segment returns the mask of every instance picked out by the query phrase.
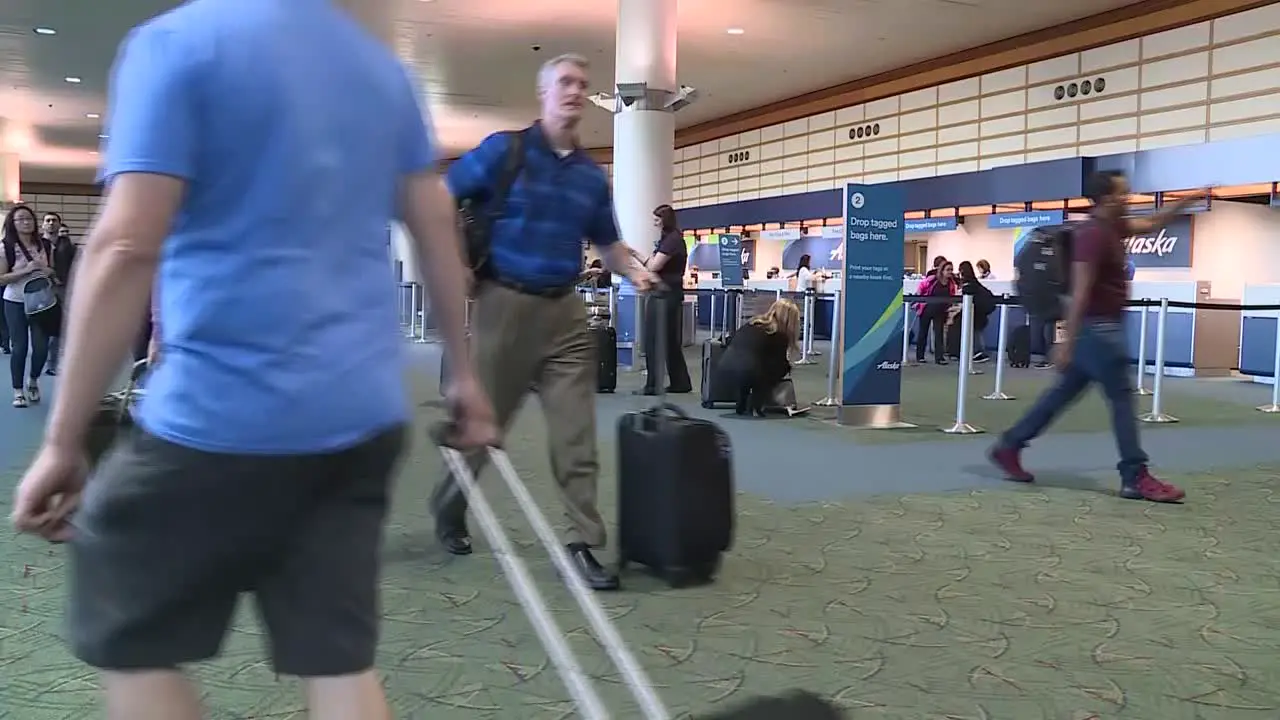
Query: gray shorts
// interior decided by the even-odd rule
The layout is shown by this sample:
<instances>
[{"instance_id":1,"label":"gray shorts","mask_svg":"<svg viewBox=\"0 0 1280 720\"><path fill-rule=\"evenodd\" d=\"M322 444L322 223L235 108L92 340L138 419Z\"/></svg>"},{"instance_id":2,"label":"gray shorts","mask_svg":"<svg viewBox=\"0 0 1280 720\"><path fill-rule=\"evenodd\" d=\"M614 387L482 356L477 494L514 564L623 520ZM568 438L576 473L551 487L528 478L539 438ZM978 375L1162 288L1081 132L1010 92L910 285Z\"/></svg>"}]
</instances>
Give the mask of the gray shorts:
<instances>
[{"instance_id":1,"label":"gray shorts","mask_svg":"<svg viewBox=\"0 0 1280 720\"><path fill-rule=\"evenodd\" d=\"M269 650L277 672L302 677L321 677L356 673L372 668L378 636L380 552L392 476L405 443L406 431L400 426L343 451L303 456L226 455L193 450L139 431L130 433L102 462L87 488L71 548L70 641L76 656L93 667L114 670L163 669L212 658L219 652L241 593L253 593L269 638Z\"/></svg>"}]
</instances>

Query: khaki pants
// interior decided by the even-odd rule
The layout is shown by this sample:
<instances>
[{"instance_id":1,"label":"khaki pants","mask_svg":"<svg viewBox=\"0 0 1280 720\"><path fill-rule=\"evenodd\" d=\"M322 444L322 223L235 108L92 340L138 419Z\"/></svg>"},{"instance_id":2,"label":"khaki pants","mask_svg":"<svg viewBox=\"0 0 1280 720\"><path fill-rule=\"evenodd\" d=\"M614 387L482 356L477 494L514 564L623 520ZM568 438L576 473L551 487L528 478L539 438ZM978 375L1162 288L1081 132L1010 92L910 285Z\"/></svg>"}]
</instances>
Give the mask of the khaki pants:
<instances>
[{"instance_id":1,"label":"khaki pants","mask_svg":"<svg viewBox=\"0 0 1280 720\"><path fill-rule=\"evenodd\" d=\"M598 468L595 416L597 363L596 350L588 330L584 304L576 292L557 299L528 295L488 282L480 287L471 312L471 349L480 379L493 404L501 430L505 433L530 388L539 395L549 439L551 467L563 502L569 527L565 542L581 542L597 548L604 545L607 533L596 505ZM461 523L468 507L451 474L434 491L431 503L439 523ZM471 464L477 477L483 465L483 455L476 455Z\"/></svg>"}]
</instances>

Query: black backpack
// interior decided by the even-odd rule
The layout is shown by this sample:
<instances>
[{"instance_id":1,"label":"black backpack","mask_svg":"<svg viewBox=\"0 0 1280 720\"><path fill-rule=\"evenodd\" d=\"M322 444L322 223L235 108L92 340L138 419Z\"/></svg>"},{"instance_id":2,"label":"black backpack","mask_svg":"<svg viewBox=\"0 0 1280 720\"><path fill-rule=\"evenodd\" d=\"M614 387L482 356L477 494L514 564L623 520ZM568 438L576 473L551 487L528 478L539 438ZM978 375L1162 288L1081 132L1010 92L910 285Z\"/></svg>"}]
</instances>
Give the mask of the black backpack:
<instances>
[{"instance_id":1,"label":"black backpack","mask_svg":"<svg viewBox=\"0 0 1280 720\"><path fill-rule=\"evenodd\" d=\"M504 132L509 140L503 163L502 171L488 196L482 200L464 198L459 200L458 209L460 228L464 243L465 260L476 277L492 275L489 265L491 237L493 227L504 208L508 195L523 169L525 154L524 131Z\"/></svg>"},{"instance_id":2,"label":"black backpack","mask_svg":"<svg viewBox=\"0 0 1280 720\"><path fill-rule=\"evenodd\" d=\"M1041 320L1053 322L1062 319L1065 304L1064 299L1070 292L1071 240L1071 229L1066 227L1035 228L1029 235L1026 242L1015 258L1015 288L1023 307L1028 314Z\"/></svg>"}]
</instances>

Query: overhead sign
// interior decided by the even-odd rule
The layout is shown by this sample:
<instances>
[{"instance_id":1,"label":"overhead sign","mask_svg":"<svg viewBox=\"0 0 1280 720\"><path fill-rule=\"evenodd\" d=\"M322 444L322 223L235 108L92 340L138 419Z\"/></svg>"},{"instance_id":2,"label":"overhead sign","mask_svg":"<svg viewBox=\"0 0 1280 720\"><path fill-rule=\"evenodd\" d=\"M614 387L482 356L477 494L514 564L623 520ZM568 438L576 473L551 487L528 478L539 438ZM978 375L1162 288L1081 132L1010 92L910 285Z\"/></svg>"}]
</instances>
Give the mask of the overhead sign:
<instances>
[{"instance_id":1,"label":"overhead sign","mask_svg":"<svg viewBox=\"0 0 1280 720\"><path fill-rule=\"evenodd\" d=\"M801 258L807 254L810 258L810 267L815 270L820 269L836 270L843 268L842 241L840 237L816 236L801 237L788 243L783 249L781 270L794 270L799 267ZM842 232L841 228L835 229Z\"/></svg>"},{"instance_id":2,"label":"overhead sign","mask_svg":"<svg viewBox=\"0 0 1280 720\"><path fill-rule=\"evenodd\" d=\"M757 239L762 240L783 241L794 240L800 238L802 234L800 228L785 228L781 229L759 231L756 235Z\"/></svg>"},{"instance_id":3,"label":"overhead sign","mask_svg":"<svg viewBox=\"0 0 1280 720\"><path fill-rule=\"evenodd\" d=\"M903 333L904 210L905 197L900 184L864 185L849 184L845 191L845 250L843 306L842 421L860 425L885 424L872 418L898 420L901 397L901 340Z\"/></svg>"},{"instance_id":4,"label":"overhead sign","mask_svg":"<svg viewBox=\"0 0 1280 720\"><path fill-rule=\"evenodd\" d=\"M725 287L743 287L742 239L740 235L732 234L719 235L718 247L719 251L719 268L721 284Z\"/></svg>"},{"instance_id":5,"label":"overhead sign","mask_svg":"<svg viewBox=\"0 0 1280 720\"><path fill-rule=\"evenodd\" d=\"M707 235L696 238L688 249L688 266L704 270L716 271L721 269L721 246L722 238L731 237L727 235ZM739 235L733 235L738 241L741 254L740 264L743 269L750 271L755 270L755 241L750 239L744 239ZM690 239L686 235L686 242Z\"/></svg>"},{"instance_id":6,"label":"overhead sign","mask_svg":"<svg viewBox=\"0 0 1280 720\"><path fill-rule=\"evenodd\" d=\"M1130 237L1125 240L1126 253L1135 268L1190 268L1192 263L1192 238L1193 220L1191 215L1179 215L1163 228L1155 232Z\"/></svg>"},{"instance_id":7,"label":"overhead sign","mask_svg":"<svg viewBox=\"0 0 1280 720\"><path fill-rule=\"evenodd\" d=\"M923 233L949 231L958 229L958 219L954 217L926 218L908 219L904 220L904 231L907 233Z\"/></svg>"},{"instance_id":8,"label":"overhead sign","mask_svg":"<svg viewBox=\"0 0 1280 720\"><path fill-rule=\"evenodd\" d=\"M988 226L992 229L1030 228L1043 226L1060 225L1064 223L1065 217L1064 211L1060 210L1008 213L999 213L988 216Z\"/></svg>"}]
</instances>

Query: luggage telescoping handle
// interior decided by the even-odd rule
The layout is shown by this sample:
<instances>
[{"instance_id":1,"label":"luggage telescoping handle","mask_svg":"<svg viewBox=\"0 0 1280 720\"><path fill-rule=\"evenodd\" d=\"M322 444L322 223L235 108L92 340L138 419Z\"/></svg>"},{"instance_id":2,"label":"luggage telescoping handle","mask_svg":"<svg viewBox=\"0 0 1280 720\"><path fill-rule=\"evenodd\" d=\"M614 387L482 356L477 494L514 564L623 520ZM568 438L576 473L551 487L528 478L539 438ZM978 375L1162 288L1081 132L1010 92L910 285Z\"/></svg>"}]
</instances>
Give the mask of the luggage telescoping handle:
<instances>
[{"instance_id":1,"label":"luggage telescoping handle","mask_svg":"<svg viewBox=\"0 0 1280 720\"><path fill-rule=\"evenodd\" d=\"M517 554L476 480L464 455L449 444L450 428L447 424L434 428L432 435L459 487L466 497L484 534L545 649L585 720L607 720L611 717L573 653L536 587L523 561ZM486 452L521 508L596 635L620 673L647 720L669 720L671 716L653 689L653 683L628 649L604 610L584 583L567 552L515 470L507 454L501 448L489 447Z\"/></svg>"},{"instance_id":2,"label":"luggage telescoping handle","mask_svg":"<svg viewBox=\"0 0 1280 720\"><path fill-rule=\"evenodd\" d=\"M141 359L132 365L129 376L124 389L120 391L116 397L120 397L119 409L117 419L117 423L123 422L125 416L133 402L137 393L137 385L145 375L149 364L147 359Z\"/></svg>"}]
</instances>

